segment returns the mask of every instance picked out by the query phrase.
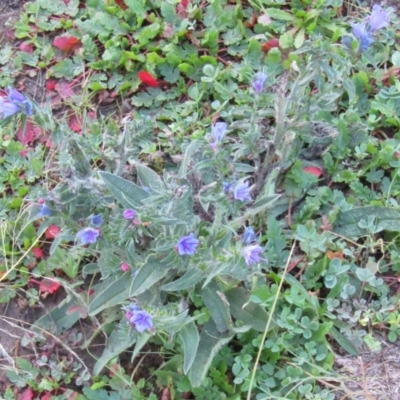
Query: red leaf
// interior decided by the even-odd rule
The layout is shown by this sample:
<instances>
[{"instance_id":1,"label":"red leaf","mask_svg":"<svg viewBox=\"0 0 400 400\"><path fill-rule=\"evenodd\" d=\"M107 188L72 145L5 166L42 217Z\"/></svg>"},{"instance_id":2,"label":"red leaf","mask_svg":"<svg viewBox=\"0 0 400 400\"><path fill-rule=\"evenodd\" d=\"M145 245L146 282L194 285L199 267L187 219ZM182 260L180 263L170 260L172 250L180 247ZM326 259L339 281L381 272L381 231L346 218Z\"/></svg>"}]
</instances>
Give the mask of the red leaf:
<instances>
[{"instance_id":1,"label":"red leaf","mask_svg":"<svg viewBox=\"0 0 400 400\"><path fill-rule=\"evenodd\" d=\"M261 46L263 51L266 52L267 52L273 48L279 47L279 40L275 38L271 39L267 42L262 44Z\"/></svg>"},{"instance_id":2,"label":"red leaf","mask_svg":"<svg viewBox=\"0 0 400 400\"><path fill-rule=\"evenodd\" d=\"M35 257L41 259L39 258L43 258L43 250L41 248L37 247L35 248L33 248L32 251Z\"/></svg>"},{"instance_id":3,"label":"red leaf","mask_svg":"<svg viewBox=\"0 0 400 400\"><path fill-rule=\"evenodd\" d=\"M57 291L60 287L60 284L56 281L51 279L45 278L41 281L38 281L31 277L30 282L35 283L39 285L39 291L42 293L47 293L52 294Z\"/></svg>"},{"instance_id":4,"label":"red leaf","mask_svg":"<svg viewBox=\"0 0 400 400\"><path fill-rule=\"evenodd\" d=\"M153 87L157 87L159 84L159 83L155 77L154 77L149 73L145 71L140 71L138 74L139 79L146 85Z\"/></svg>"},{"instance_id":5,"label":"red leaf","mask_svg":"<svg viewBox=\"0 0 400 400\"><path fill-rule=\"evenodd\" d=\"M128 9L128 7L125 3L124 0L115 0L115 3L119 6L124 10Z\"/></svg>"},{"instance_id":6,"label":"red leaf","mask_svg":"<svg viewBox=\"0 0 400 400\"><path fill-rule=\"evenodd\" d=\"M60 82L56 84L54 88L60 94L63 99L67 99L72 97L75 94L72 88L70 83L64 82Z\"/></svg>"},{"instance_id":7,"label":"red leaf","mask_svg":"<svg viewBox=\"0 0 400 400\"><path fill-rule=\"evenodd\" d=\"M23 42L19 45L19 49L23 52L27 52L26 53L32 54L34 50L32 45L30 44L28 44L24 42Z\"/></svg>"},{"instance_id":8,"label":"red leaf","mask_svg":"<svg viewBox=\"0 0 400 400\"><path fill-rule=\"evenodd\" d=\"M60 231L60 228L56 225L50 225L47 229L45 235L46 239L53 239L57 236Z\"/></svg>"},{"instance_id":9,"label":"red leaf","mask_svg":"<svg viewBox=\"0 0 400 400\"><path fill-rule=\"evenodd\" d=\"M69 122L69 126L74 132L81 133L82 131L82 119L75 114L74 114L70 117Z\"/></svg>"},{"instance_id":10,"label":"red leaf","mask_svg":"<svg viewBox=\"0 0 400 400\"><path fill-rule=\"evenodd\" d=\"M21 395L18 400L32 400L34 396L34 394L32 388L28 387Z\"/></svg>"},{"instance_id":11,"label":"red leaf","mask_svg":"<svg viewBox=\"0 0 400 400\"><path fill-rule=\"evenodd\" d=\"M19 141L24 145L26 145L30 143L43 133L43 129L42 128L38 126L33 124L32 121L28 120L25 126L21 126L16 133L16 136Z\"/></svg>"},{"instance_id":12,"label":"red leaf","mask_svg":"<svg viewBox=\"0 0 400 400\"><path fill-rule=\"evenodd\" d=\"M56 47L62 50L63 51L70 51L76 46L81 44L80 40L78 38L71 36L62 36L55 39L54 38L53 45Z\"/></svg>"},{"instance_id":13,"label":"red leaf","mask_svg":"<svg viewBox=\"0 0 400 400\"><path fill-rule=\"evenodd\" d=\"M48 79L46 82L46 89L52 91L55 89L57 81L53 79Z\"/></svg>"},{"instance_id":14,"label":"red leaf","mask_svg":"<svg viewBox=\"0 0 400 400\"><path fill-rule=\"evenodd\" d=\"M312 174L318 177L322 175L322 173L323 173L321 168L313 166L309 166L302 169L306 172Z\"/></svg>"},{"instance_id":15,"label":"red leaf","mask_svg":"<svg viewBox=\"0 0 400 400\"><path fill-rule=\"evenodd\" d=\"M49 392L46 392L42 398L41 396L41 400L50 400L52 396L53 396L51 392L47 391Z\"/></svg>"},{"instance_id":16,"label":"red leaf","mask_svg":"<svg viewBox=\"0 0 400 400\"><path fill-rule=\"evenodd\" d=\"M187 14L187 9L188 5L190 2L190 0L181 0L181 2L177 4L176 9L176 14L181 18L186 18Z\"/></svg>"}]
</instances>

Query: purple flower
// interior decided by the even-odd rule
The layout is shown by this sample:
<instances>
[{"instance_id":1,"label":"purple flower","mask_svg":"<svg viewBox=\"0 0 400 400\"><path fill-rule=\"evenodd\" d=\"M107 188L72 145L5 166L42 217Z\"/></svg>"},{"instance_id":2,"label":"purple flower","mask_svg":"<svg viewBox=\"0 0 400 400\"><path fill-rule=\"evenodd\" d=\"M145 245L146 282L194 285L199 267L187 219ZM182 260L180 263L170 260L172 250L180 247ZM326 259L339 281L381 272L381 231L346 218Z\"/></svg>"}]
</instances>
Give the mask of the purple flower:
<instances>
[{"instance_id":1,"label":"purple flower","mask_svg":"<svg viewBox=\"0 0 400 400\"><path fill-rule=\"evenodd\" d=\"M267 76L266 74L262 72L259 72L255 74L252 82L252 86L254 90L257 94L261 94L264 89L264 84L267 78Z\"/></svg>"},{"instance_id":2,"label":"purple flower","mask_svg":"<svg viewBox=\"0 0 400 400\"><path fill-rule=\"evenodd\" d=\"M380 5L376 4L373 7L371 15L366 18L366 23L368 24L369 30L373 34L376 30L380 29L389 25L389 13L383 9Z\"/></svg>"},{"instance_id":3,"label":"purple flower","mask_svg":"<svg viewBox=\"0 0 400 400\"><path fill-rule=\"evenodd\" d=\"M252 226L248 226L250 227L246 227L245 231L242 238L242 243L247 244L257 241L257 237Z\"/></svg>"},{"instance_id":4,"label":"purple flower","mask_svg":"<svg viewBox=\"0 0 400 400\"><path fill-rule=\"evenodd\" d=\"M123 213L123 217L127 220L131 220L135 218L137 214L133 209L125 209Z\"/></svg>"},{"instance_id":5,"label":"purple flower","mask_svg":"<svg viewBox=\"0 0 400 400\"><path fill-rule=\"evenodd\" d=\"M220 143L223 139L227 132L227 124L224 122L218 122L213 125L212 124L211 133L212 137L216 143Z\"/></svg>"},{"instance_id":6,"label":"purple flower","mask_svg":"<svg viewBox=\"0 0 400 400\"><path fill-rule=\"evenodd\" d=\"M151 331L153 328L152 316L148 313L145 311L141 310L136 312L135 312L131 318L129 320L131 324L135 326L135 327L138 332L142 332L147 329Z\"/></svg>"},{"instance_id":7,"label":"purple flower","mask_svg":"<svg viewBox=\"0 0 400 400\"><path fill-rule=\"evenodd\" d=\"M48 207L47 207L46 203L43 203L40 207L40 209L38 213L39 216L42 217L49 216L53 214L53 211Z\"/></svg>"},{"instance_id":8,"label":"purple flower","mask_svg":"<svg viewBox=\"0 0 400 400\"><path fill-rule=\"evenodd\" d=\"M360 47L362 51L366 51L368 48L374 41L372 34L367 27L365 23L351 23L353 33L360 45Z\"/></svg>"},{"instance_id":9,"label":"purple flower","mask_svg":"<svg viewBox=\"0 0 400 400\"><path fill-rule=\"evenodd\" d=\"M131 304L125 308L126 312L125 317L129 320L130 324L134 326L138 332L142 332L147 329L152 331L153 327L153 323L152 321L153 317L148 313L135 304Z\"/></svg>"},{"instance_id":10,"label":"purple flower","mask_svg":"<svg viewBox=\"0 0 400 400\"><path fill-rule=\"evenodd\" d=\"M252 200L251 193L250 195L249 183L247 182L243 182L234 186L233 191L234 198L237 200L242 201Z\"/></svg>"},{"instance_id":11,"label":"purple flower","mask_svg":"<svg viewBox=\"0 0 400 400\"><path fill-rule=\"evenodd\" d=\"M199 244L199 240L195 238L193 233L190 233L190 234L179 239L175 247L174 247L176 251L177 251L179 255L188 255L192 256L196 253L196 249Z\"/></svg>"},{"instance_id":12,"label":"purple flower","mask_svg":"<svg viewBox=\"0 0 400 400\"><path fill-rule=\"evenodd\" d=\"M3 98L0 98L0 114L2 118L6 118L15 114L21 111L20 107L8 101Z\"/></svg>"},{"instance_id":13,"label":"purple flower","mask_svg":"<svg viewBox=\"0 0 400 400\"><path fill-rule=\"evenodd\" d=\"M0 115L4 118L11 116L19 112L22 112L29 116L33 115L32 105L30 102L23 94L12 88L8 88L8 99L0 98Z\"/></svg>"},{"instance_id":14,"label":"purple flower","mask_svg":"<svg viewBox=\"0 0 400 400\"><path fill-rule=\"evenodd\" d=\"M247 246L242 249L242 254L245 259L246 264L251 267L251 264L260 262L261 259L260 256L262 249L258 244L254 245L251 245Z\"/></svg>"},{"instance_id":15,"label":"purple flower","mask_svg":"<svg viewBox=\"0 0 400 400\"><path fill-rule=\"evenodd\" d=\"M103 222L102 215L103 214L99 214L97 215L93 215L91 218L91 224L94 226L101 226Z\"/></svg>"},{"instance_id":16,"label":"purple flower","mask_svg":"<svg viewBox=\"0 0 400 400\"><path fill-rule=\"evenodd\" d=\"M76 237L77 241L79 239L83 245L89 244L92 243L96 243L97 239L99 235L99 231L90 227L88 227L83 229L77 233Z\"/></svg>"}]
</instances>

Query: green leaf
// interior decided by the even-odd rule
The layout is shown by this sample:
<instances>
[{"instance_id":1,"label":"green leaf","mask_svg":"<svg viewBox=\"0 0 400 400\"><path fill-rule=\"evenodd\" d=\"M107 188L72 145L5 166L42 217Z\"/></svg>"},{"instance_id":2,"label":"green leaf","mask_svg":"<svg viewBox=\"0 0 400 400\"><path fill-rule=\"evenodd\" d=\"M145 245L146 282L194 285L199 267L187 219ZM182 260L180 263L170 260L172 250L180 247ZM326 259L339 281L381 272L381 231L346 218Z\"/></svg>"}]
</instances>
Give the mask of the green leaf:
<instances>
[{"instance_id":1,"label":"green leaf","mask_svg":"<svg viewBox=\"0 0 400 400\"><path fill-rule=\"evenodd\" d=\"M200 339L200 335L196 326L192 321L183 327L179 332L179 336L181 337L183 343L184 351L184 363L183 368L184 374L187 374L193 363L195 359Z\"/></svg>"},{"instance_id":2,"label":"green leaf","mask_svg":"<svg viewBox=\"0 0 400 400\"><path fill-rule=\"evenodd\" d=\"M201 386L214 357L220 349L232 339L234 335L229 332L222 333L218 331L213 319L210 319L206 324L201 332L199 344L196 354L195 360L189 372L189 378L192 386L197 387Z\"/></svg>"},{"instance_id":3,"label":"green leaf","mask_svg":"<svg viewBox=\"0 0 400 400\"><path fill-rule=\"evenodd\" d=\"M161 290L168 291L178 291L188 289L193 287L204 278L204 274L200 269L194 268L189 270L181 277L175 281L166 284L161 287Z\"/></svg>"},{"instance_id":4,"label":"green leaf","mask_svg":"<svg viewBox=\"0 0 400 400\"><path fill-rule=\"evenodd\" d=\"M143 205L143 201L150 196L148 192L132 182L113 174L106 172L99 172L99 174L109 189L113 194L116 199L124 206L128 208L139 208Z\"/></svg>"},{"instance_id":5,"label":"green leaf","mask_svg":"<svg viewBox=\"0 0 400 400\"><path fill-rule=\"evenodd\" d=\"M92 173L92 169L90 163L82 149L74 139L70 139L68 143L68 149L71 156L73 157L75 170L78 178L82 179L90 177Z\"/></svg>"},{"instance_id":6,"label":"green leaf","mask_svg":"<svg viewBox=\"0 0 400 400\"><path fill-rule=\"evenodd\" d=\"M95 286L95 296L89 305L88 314L92 316L97 314L104 309L120 303L125 300L129 297L129 282L124 274L116 280L110 283L110 279L107 280L98 285L98 290Z\"/></svg>"},{"instance_id":7,"label":"green leaf","mask_svg":"<svg viewBox=\"0 0 400 400\"><path fill-rule=\"evenodd\" d=\"M400 232L400 209L378 206L366 206L356 208L341 212L338 215L334 225L334 231L339 234L348 237L357 237L367 235L368 233L367 229L359 225L360 221L374 216L374 225L380 229L378 230L384 230L396 232Z\"/></svg>"},{"instance_id":8,"label":"green leaf","mask_svg":"<svg viewBox=\"0 0 400 400\"><path fill-rule=\"evenodd\" d=\"M331 327L330 332L331 335L342 348L350 354L356 356L359 354L359 353L356 347L352 344L350 340L348 339L334 327Z\"/></svg>"},{"instance_id":9,"label":"green leaf","mask_svg":"<svg viewBox=\"0 0 400 400\"><path fill-rule=\"evenodd\" d=\"M400 52L398 51L394 51L392 54L391 58L392 64L396 67L400 67Z\"/></svg>"},{"instance_id":10,"label":"green leaf","mask_svg":"<svg viewBox=\"0 0 400 400\"><path fill-rule=\"evenodd\" d=\"M137 172L138 176L138 180L144 187L148 187L153 190L159 193L165 192L165 187L164 183L158 174L154 171L148 167L141 164L138 161L135 165Z\"/></svg>"},{"instance_id":11,"label":"green leaf","mask_svg":"<svg viewBox=\"0 0 400 400\"><path fill-rule=\"evenodd\" d=\"M198 141L193 141L186 147L184 157L181 164L179 169L178 176L180 178L186 178L188 173L188 168L191 158L195 153L201 146L201 143Z\"/></svg>"},{"instance_id":12,"label":"green leaf","mask_svg":"<svg viewBox=\"0 0 400 400\"><path fill-rule=\"evenodd\" d=\"M127 325L125 320L120 322L113 331L108 339L106 347L103 352L103 353L94 366L93 371L93 375L99 375L106 364L113 358L117 356L125 350L132 346L135 342L137 337L137 333L128 325Z\"/></svg>"},{"instance_id":13,"label":"green leaf","mask_svg":"<svg viewBox=\"0 0 400 400\"><path fill-rule=\"evenodd\" d=\"M303 28L301 28L298 33L295 39L294 44L295 48L298 49L304 44L305 36L305 29Z\"/></svg>"},{"instance_id":14,"label":"green leaf","mask_svg":"<svg viewBox=\"0 0 400 400\"><path fill-rule=\"evenodd\" d=\"M222 300L221 296L224 296L219 285L214 281L212 281L202 290L201 295L202 299L206 306L209 310L219 332L223 333L227 331L231 328L232 322L230 317L229 308L229 304L228 304Z\"/></svg>"},{"instance_id":15,"label":"green leaf","mask_svg":"<svg viewBox=\"0 0 400 400\"><path fill-rule=\"evenodd\" d=\"M173 266L171 260L172 256L166 258L162 260L158 256L154 255L150 255L147 259L145 264L141 267L138 273L134 279L130 288L129 296L136 296L141 293L142 293L163 278Z\"/></svg>"},{"instance_id":16,"label":"green leaf","mask_svg":"<svg viewBox=\"0 0 400 400\"><path fill-rule=\"evenodd\" d=\"M269 8L265 10L266 12L271 18L284 21L293 21L297 18L295 16L283 10L273 8Z\"/></svg>"},{"instance_id":17,"label":"green leaf","mask_svg":"<svg viewBox=\"0 0 400 400\"><path fill-rule=\"evenodd\" d=\"M230 305L230 311L234 318L242 321L245 325L249 325L252 328L260 332L264 332L265 330L268 319L268 314L263 307L259 305L249 301L249 295L244 288L238 287L225 293L225 296L228 301ZM272 323L270 326L270 329L276 324Z\"/></svg>"},{"instance_id":18,"label":"green leaf","mask_svg":"<svg viewBox=\"0 0 400 400\"><path fill-rule=\"evenodd\" d=\"M36 321L35 325L41 328L49 331L59 336L63 331L72 327L80 318L80 313L76 312L68 313L68 310L72 307L78 306L78 303L74 299L69 301L68 302L66 299L57 306Z\"/></svg>"}]
</instances>

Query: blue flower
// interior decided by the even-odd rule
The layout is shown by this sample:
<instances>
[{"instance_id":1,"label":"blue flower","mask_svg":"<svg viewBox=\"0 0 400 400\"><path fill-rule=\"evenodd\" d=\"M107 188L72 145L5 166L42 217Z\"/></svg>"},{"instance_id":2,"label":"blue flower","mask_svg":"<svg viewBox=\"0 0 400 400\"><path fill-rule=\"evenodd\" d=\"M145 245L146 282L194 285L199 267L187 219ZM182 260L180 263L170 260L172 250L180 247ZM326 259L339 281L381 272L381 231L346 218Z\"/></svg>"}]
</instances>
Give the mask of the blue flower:
<instances>
[{"instance_id":1,"label":"blue flower","mask_svg":"<svg viewBox=\"0 0 400 400\"><path fill-rule=\"evenodd\" d=\"M254 90L257 94L261 94L264 89L264 84L267 78L267 76L266 74L262 72L259 72L255 74L252 82L252 86Z\"/></svg>"},{"instance_id":2,"label":"blue flower","mask_svg":"<svg viewBox=\"0 0 400 400\"><path fill-rule=\"evenodd\" d=\"M369 30L373 34L376 30L380 29L389 25L389 13L383 9L380 5L376 4L373 7L371 15L366 18L366 23L368 24Z\"/></svg>"},{"instance_id":3,"label":"blue flower","mask_svg":"<svg viewBox=\"0 0 400 400\"><path fill-rule=\"evenodd\" d=\"M47 207L46 203L43 203L40 207L38 214L41 217L49 216L53 214L53 211L49 208Z\"/></svg>"},{"instance_id":4,"label":"blue flower","mask_svg":"<svg viewBox=\"0 0 400 400\"><path fill-rule=\"evenodd\" d=\"M129 220L131 220L135 218L137 214L133 209L125 209L123 213L123 215L124 219Z\"/></svg>"},{"instance_id":5,"label":"blue flower","mask_svg":"<svg viewBox=\"0 0 400 400\"><path fill-rule=\"evenodd\" d=\"M255 245L251 245L247 246L242 249L242 254L245 259L246 264L250 267L253 263L257 263L261 261L260 255L262 252L262 247L257 244Z\"/></svg>"},{"instance_id":6,"label":"blue flower","mask_svg":"<svg viewBox=\"0 0 400 400\"><path fill-rule=\"evenodd\" d=\"M195 238L193 233L190 233L189 235L181 237L174 248L178 253L180 255L188 255L193 256L196 252L197 246L200 244L199 240Z\"/></svg>"},{"instance_id":7,"label":"blue flower","mask_svg":"<svg viewBox=\"0 0 400 400\"><path fill-rule=\"evenodd\" d=\"M212 126L211 130L211 134L213 138L216 143L220 143L223 139L227 132L227 124L224 122L218 122L213 125Z\"/></svg>"},{"instance_id":8,"label":"blue flower","mask_svg":"<svg viewBox=\"0 0 400 400\"><path fill-rule=\"evenodd\" d=\"M257 237L252 226L248 226L250 227L246 227L245 231L242 238L242 243L247 244L257 241Z\"/></svg>"},{"instance_id":9,"label":"blue flower","mask_svg":"<svg viewBox=\"0 0 400 400\"><path fill-rule=\"evenodd\" d=\"M131 325L135 327L138 332L142 332L147 329L151 331L153 328L153 323L152 321L153 317L148 313L135 304L133 303L125 307L126 313L125 315Z\"/></svg>"},{"instance_id":10,"label":"blue flower","mask_svg":"<svg viewBox=\"0 0 400 400\"><path fill-rule=\"evenodd\" d=\"M153 323L152 321L153 317L148 313L145 311L141 310L139 311L135 311L131 318L129 320L131 324L135 326L135 327L138 332L142 332L147 329L151 331L153 328Z\"/></svg>"},{"instance_id":11,"label":"blue flower","mask_svg":"<svg viewBox=\"0 0 400 400\"><path fill-rule=\"evenodd\" d=\"M88 227L83 229L77 233L76 237L77 241L79 239L83 245L89 244L92 243L96 243L99 235L99 231L90 227Z\"/></svg>"},{"instance_id":12,"label":"blue flower","mask_svg":"<svg viewBox=\"0 0 400 400\"><path fill-rule=\"evenodd\" d=\"M233 191L233 195L235 199L241 201L245 201L252 200L252 198L250 192L249 183L247 182L243 182L234 186Z\"/></svg>"},{"instance_id":13,"label":"blue flower","mask_svg":"<svg viewBox=\"0 0 400 400\"><path fill-rule=\"evenodd\" d=\"M8 88L8 99L0 98L0 115L4 118L11 116L19 112L22 112L29 116L33 115L32 105L30 101L23 94L12 88Z\"/></svg>"},{"instance_id":14,"label":"blue flower","mask_svg":"<svg viewBox=\"0 0 400 400\"><path fill-rule=\"evenodd\" d=\"M103 223L102 214L97 214L99 215L94 215L91 217L91 221L90 221L93 226L101 226Z\"/></svg>"},{"instance_id":15,"label":"blue flower","mask_svg":"<svg viewBox=\"0 0 400 400\"><path fill-rule=\"evenodd\" d=\"M360 45L360 47L362 51L366 51L368 48L374 41L371 31L368 28L365 23L351 23L353 33Z\"/></svg>"}]
</instances>

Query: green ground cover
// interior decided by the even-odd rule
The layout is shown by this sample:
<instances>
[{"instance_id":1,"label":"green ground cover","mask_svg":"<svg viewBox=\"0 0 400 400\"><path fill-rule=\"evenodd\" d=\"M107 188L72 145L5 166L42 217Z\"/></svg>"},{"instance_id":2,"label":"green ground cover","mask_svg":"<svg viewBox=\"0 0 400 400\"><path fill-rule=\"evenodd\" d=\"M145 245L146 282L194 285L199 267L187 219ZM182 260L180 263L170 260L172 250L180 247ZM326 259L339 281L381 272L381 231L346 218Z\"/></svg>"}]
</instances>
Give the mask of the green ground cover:
<instances>
[{"instance_id":1,"label":"green ground cover","mask_svg":"<svg viewBox=\"0 0 400 400\"><path fill-rule=\"evenodd\" d=\"M14 29L15 41L0 48L0 85L2 89L0 132L0 303L22 302L32 308L58 295L58 304L31 324L20 345L37 350L33 357L10 357L4 398L43 399L334 399L343 389L333 366L335 351L357 355L362 346L375 350L380 346L375 329L395 343L400 335L397 277L399 273L400 191L400 54L398 41L399 21L393 10L331 0L308 1L138 0L39 0L27 3ZM81 356L98 338L105 338L105 347L90 366Z\"/></svg>"}]
</instances>

